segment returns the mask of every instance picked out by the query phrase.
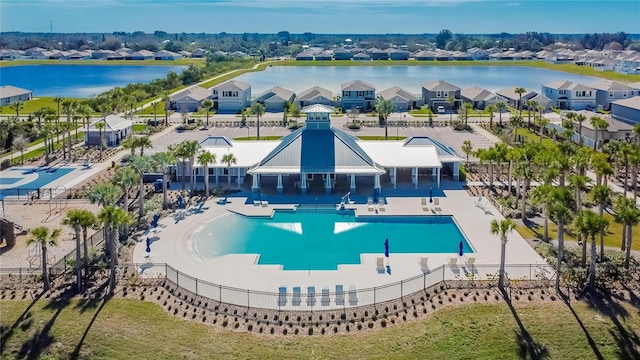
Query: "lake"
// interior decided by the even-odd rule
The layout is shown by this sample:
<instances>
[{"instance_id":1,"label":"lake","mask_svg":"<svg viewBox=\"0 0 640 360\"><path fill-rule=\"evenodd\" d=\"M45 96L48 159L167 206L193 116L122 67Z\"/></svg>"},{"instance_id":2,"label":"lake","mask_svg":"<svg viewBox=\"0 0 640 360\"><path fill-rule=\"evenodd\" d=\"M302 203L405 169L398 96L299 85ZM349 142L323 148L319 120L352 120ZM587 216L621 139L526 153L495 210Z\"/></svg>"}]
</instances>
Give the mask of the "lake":
<instances>
[{"instance_id":1,"label":"lake","mask_svg":"<svg viewBox=\"0 0 640 360\"><path fill-rule=\"evenodd\" d=\"M236 79L252 85L252 94L256 95L276 85L299 93L314 86L320 86L330 90L335 94L339 94L342 83L357 79L371 83L379 91L395 86L400 86L413 93L419 94L423 84L436 80L443 80L463 89L468 87L477 86L493 91L515 86L522 87L539 92L542 84L560 80L568 80L584 84L595 82L597 78L531 67L513 66L425 66L272 66L261 72L255 72L243 74Z\"/></svg>"},{"instance_id":2,"label":"lake","mask_svg":"<svg viewBox=\"0 0 640 360\"><path fill-rule=\"evenodd\" d=\"M131 83L147 83L158 78L165 78L170 71L180 74L185 67L181 66L109 65L105 66L95 65L29 65L25 66L0 67L0 85L12 85L33 91L34 97L42 96L49 97L64 97L85 98L92 97L118 86L125 86Z\"/></svg>"}]
</instances>

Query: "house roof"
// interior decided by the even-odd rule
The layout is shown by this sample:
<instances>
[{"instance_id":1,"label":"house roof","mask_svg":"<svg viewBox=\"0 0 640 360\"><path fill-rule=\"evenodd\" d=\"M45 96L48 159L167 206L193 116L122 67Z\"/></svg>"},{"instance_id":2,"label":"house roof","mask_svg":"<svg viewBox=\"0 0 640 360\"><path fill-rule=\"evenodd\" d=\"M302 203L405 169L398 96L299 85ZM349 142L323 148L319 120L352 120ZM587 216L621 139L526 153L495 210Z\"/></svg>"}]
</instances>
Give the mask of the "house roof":
<instances>
[{"instance_id":1,"label":"house roof","mask_svg":"<svg viewBox=\"0 0 640 360\"><path fill-rule=\"evenodd\" d=\"M263 92L256 97L256 101L263 101L279 99L283 101L290 101L296 95L293 91L276 86Z\"/></svg>"},{"instance_id":2,"label":"house roof","mask_svg":"<svg viewBox=\"0 0 640 360\"><path fill-rule=\"evenodd\" d=\"M633 127L634 126L621 121L613 119L610 115L595 113L590 111L584 110L580 110L578 111L573 111L577 114L580 114L585 116L588 120L583 122L581 127L588 129L593 130L594 128L589 119L595 116L598 116L608 124L607 130L605 130L609 132L628 131L632 131Z\"/></svg>"},{"instance_id":3,"label":"house roof","mask_svg":"<svg viewBox=\"0 0 640 360\"><path fill-rule=\"evenodd\" d=\"M304 107L301 111L304 113L332 113L334 109L332 107L321 104L314 104Z\"/></svg>"},{"instance_id":4,"label":"house roof","mask_svg":"<svg viewBox=\"0 0 640 360\"><path fill-rule=\"evenodd\" d=\"M309 51L304 51L300 53L295 57L298 58L313 58L313 53Z\"/></svg>"},{"instance_id":5,"label":"house roof","mask_svg":"<svg viewBox=\"0 0 640 360\"><path fill-rule=\"evenodd\" d=\"M219 136L209 136L200 143L203 150L207 150L216 156L217 162L207 166L210 168L225 168L228 166L221 161L225 154L233 154L236 159L236 163L231 167L248 168L255 165L280 143L280 141L240 141L234 142L225 137ZM200 165L196 160L196 166Z\"/></svg>"},{"instance_id":6,"label":"house roof","mask_svg":"<svg viewBox=\"0 0 640 360\"><path fill-rule=\"evenodd\" d=\"M333 96L331 91L327 89L317 86L312 87L312 88L305 90L298 94L297 100L299 101L310 100L315 99L319 97L323 97L327 99L332 100Z\"/></svg>"},{"instance_id":7,"label":"house roof","mask_svg":"<svg viewBox=\"0 0 640 360\"><path fill-rule=\"evenodd\" d=\"M368 91L375 90L375 88L372 84L359 80L355 80L341 84L341 90L346 91Z\"/></svg>"},{"instance_id":8,"label":"house roof","mask_svg":"<svg viewBox=\"0 0 640 360\"><path fill-rule=\"evenodd\" d=\"M515 92L515 90L519 87L509 87L511 88L507 88L497 91L497 94L508 99L512 100L517 101L520 99L520 95ZM528 99L538 94L534 91L525 89L525 93L522 94L522 99Z\"/></svg>"},{"instance_id":9,"label":"house roof","mask_svg":"<svg viewBox=\"0 0 640 360\"><path fill-rule=\"evenodd\" d=\"M406 147L416 146L419 147L430 146L434 146L437 154L440 161L449 162L460 162L464 160L451 148L445 145L438 141L426 136L415 136L409 138L405 140L404 145Z\"/></svg>"},{"instance_id":10,"label":"house roof","mask_svg":"<svg viewBox=\"0 0 640 360\"><path fill-rule=\"evenodd\" d=\"M441 80L436 80L422 85L423 88L429 91L458 91L461 89L445 81Z\"/></svg>"},{"instance_id":11,"label":"house roof","mask_svg":"<svg viewBox=\"0 0 640 360\"><path fill-rule=\"evenodd\" d=\"M493 92L479 87L472 87L466 88L461 90L461 95L462 97L471 101L482 101L497 96Z\"/></svg>"},{"instance_id":12,"label":"house roof","mask_svg":"<svg viewBox=\"0 0 640 360\"><path fill-rule=\"evenodd\" d=\"M31 91L17 87L9 85L4 85L6 86L0 86L0 97L5 98L16 96L23 95L31 93Z\"/></svg>"},{"instance_id":13,"label":"house roof","mask_svg":"<svg viewBox=\"0 0 640 360\"><path fill-rule=\"evenodd\" d=\"M371 59L371 56L367 55L369 54L363 53L362 52L360 53L354 54L353 57L355 59Z\"/></svg>"},{"instance_id":14,"label":"house roof","mask_svg":"<svg viewBox=\"0 0 640 360\"><path fill-rule=\"evenodd\" d=\"M405 146L405 143L401 141L358 141L358 143L371 157L377 163L386 168L413 168L417 167L428 168L439 168L443 166L438 157L435 146Z\"/></svg>"},{"instance_id":15,"label":"house roof","mask_svg":"<svg viewBox=\"0 0 640 360\"><path fill-rule=\"evenodd\" d=\"M625 107L637 110L640 110L640 96L635 96L635 97L619 100L612 102L614 104Z\"/></svg>"},{"instance_id":16,"label":"house roof","mask_svg":"<svg viewBox=\"0 0 640 360\"><path fill-rule=\"evenodd\" d=\"M171 101L189 101L187 100L201 101L212 96L212 92L211 89L206 89L198 86L194 86L180 92L177 94L171 97Z\"/></svg>"},{"instance_id":17,"label":"house roof","mask_svg":"<svg viewBox=\"0 0 640 360\"><path fill-rule=\"evenodd\" d=\"M280 144L273 149L258 165L247 172L251 174L296 173L343 173L380 174L384 172L358 144L355 137L343 131L333 127L326 130L307 130L306 126L282 138Z\"/></svg>"},{"instance_id":18,"label":"house roof","mask_svg":"<svg viewBox=\"0 0 640 360\"><path fill-rule=\"evenodd\" d=\"M599 80L589 84L588 85L593 88L598 90L607 91L629 91L634 90L634 88L626 84L616 81L607 80L603 79L599 79Z\"/></svg>"},{"instance_id":19,"label":"house roof","mask_svg":"<svg viewBox=\"0 0 640 360\"><path fill-rule=\"evenodd\" d=\"M96 121L89 127L88 131L101 131L95 127L97 123L104 122L106 125L103 131L113 131L122 130L133 126L133 121L129 120L116 115L108 115L104 118L100 119Z\"/></svg>"},{"instance_id":20,"label":"house roof","mask_svg":"<svg viewBox=\"0 0 640 360\"><path fill-rule=\"evenodd\" d=\"M227 90L225 91L234 90L245 91L251 87L251 85L237 80L230 80L228 81L223 83L215 86L211 89L222 90Z\"/></svg>"},{"instance_id":21,"label":"house roof","mask_svg":"<svg viewBox=\"0 0 640 360\"><path fill-rule=\"evenodd\" d=\"M380 92L380 98L388 100L397 97L407 101L418 101L417 97L408 91L397 86L384 90Z\"/></svg>"},{"instance_id":22,"label":"house roof","mask_svg":"<svg viewBox=\"0 0 640 360\"><path fill-rule=\"evenodd\" d=\"M174 57L178 57L181 55L174 52L169 51L165 50L162 50L155 53L154 54L155 57L163 57L167 56Z\"/></svg>"},{"instance_id":23,"label":"house roof","mask_svg":"<svg viewBox=\"0 0 640 360\"><path fill-rule=\"evenodd\" d=\"M584 91L593 90L593 88L588 86L573 82L571 81L566 80L562 81L558 81L545 84L544 83L544 87L545 87L558 90L573 90Z\"/></svg>"}]
</instances>

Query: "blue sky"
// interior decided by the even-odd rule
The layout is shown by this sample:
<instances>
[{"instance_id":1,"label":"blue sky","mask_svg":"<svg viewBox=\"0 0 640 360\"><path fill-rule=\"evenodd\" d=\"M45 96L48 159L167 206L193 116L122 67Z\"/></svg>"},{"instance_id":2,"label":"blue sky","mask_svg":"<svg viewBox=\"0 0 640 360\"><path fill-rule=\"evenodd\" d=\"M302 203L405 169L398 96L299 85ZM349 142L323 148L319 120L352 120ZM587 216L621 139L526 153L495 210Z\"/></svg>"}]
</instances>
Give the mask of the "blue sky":
<instances>
[{"instance_id":1,"label":"blue sky","mask_svg":"<svg viewBox=\"0 0 640 360\"><path fill-rule=\"evenodd\" d=\"M241 33L246 32L273 33L284 30L294 33L310 32L319 33L365 34L398 33L435 33L446 27L455 33L491 33L506 32L515 33L529 31L560 33L626 32L640 34L640 0L603 1L587 0L559 0L551 1L517 0L264 0L0 0L0 31L48 32L51 19L54 32L81 32L146 31L162 30L169 32Z\"/></svg>"}]
</instances>

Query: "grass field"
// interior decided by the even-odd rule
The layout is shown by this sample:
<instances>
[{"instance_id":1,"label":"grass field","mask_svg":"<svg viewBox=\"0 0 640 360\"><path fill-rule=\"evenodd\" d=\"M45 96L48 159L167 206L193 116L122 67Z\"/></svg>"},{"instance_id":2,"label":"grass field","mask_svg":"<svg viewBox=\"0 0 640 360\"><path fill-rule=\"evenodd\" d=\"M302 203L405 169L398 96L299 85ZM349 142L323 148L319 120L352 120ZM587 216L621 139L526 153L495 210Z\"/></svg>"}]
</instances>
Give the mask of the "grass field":
<instances>
[{"instance_id":1,"label":"grass field","mask_svg":"<svg viewBox=\"0 0 640 360\"><path fill-rule=\"evenodd\" d=\"M0 67L22 66L29 65L93 65L116 66L126 65L155 66L184 66L192 64L205 65L206 58L185 58L187 59L171 60L119 60L115 61L111 60L94 59L80 60L22 60L4 61L0 62Z\"/></svg>"},{"instance_id":2,"label":"grass field","mask_svg":"<svg viewBox=\"0 0 640 360\"><path fill-rule=\"evenodd\" d=\"M620 248L622 236L622 224L616 223L612 215L605 213L604 216L609 222L608 230L605 234L605 246ZM541 225L534 228L527 227L523 225L519 225L516 229L521 236L526 239L531 239L535 238L542 239L544 232L544 226ZM549 237L553 239L557 237L557 225L551 221L549 221ZM635 225L632 229L632 236L634 240L640 239L640 227ZM565 240L577 242L577 237L573 234L569 232L565 232ZM640 241L634 241L631 248L634 250L640 250ZM567 226L568 230L571 231L571 226ZM599 245L599 236L596 239Z\"/></svg>"},{"instance_id":3,"label":"grass field","mask_svg":"<svg viewBox=\"0 0 640 360\"><path fill-rule=\"evenodd\" d=\"M637 309L625 304L615 308L618 316L598 313L583 303L574 303L571 308L559 301L540 304L515 304L512 312L506 304L472 304L440 310L425 318L376 331L366 331L344 335L322 336L273 337L222 330L170 316L156 304L134 300L115 299L104 303L87 304L74 300L65 303L41 300L28 310L27 320L17 324L13 332L4 339L3 359L35 358L44 353L56 359L165 359L188 358L235 359L241 358L268 359L519 359L523 335L530 336L534 344L547 359L596 359L596 353L604 359L623 358L625 354L633 353L633 338L637 339L636 329L640 329L640 318ZM29 306L30 301L0 301L0 322L3 328L10 327ZM34 339L45 345L45 351L32 348Z\"/></svg>"},{"instance_id":4,"label":"grass field","mask_svg":"<svg viewBox=\"0 0 640 360\"><path fill-rule=\"evenodd\" d=\"M21 115L25 114L29 114L34 112L42 107L48 107L57 112L57 104L54 100L54 97L39 97L28 101L24 102L24 108L20 112ZM8 106L3 106L1 114L6 115L15 115L15 111ZM80 101L85 100L80 98L65 98L65 100L73 100ZM60 116L65 116L61 106Z\"/></svg>"}]
</instances>

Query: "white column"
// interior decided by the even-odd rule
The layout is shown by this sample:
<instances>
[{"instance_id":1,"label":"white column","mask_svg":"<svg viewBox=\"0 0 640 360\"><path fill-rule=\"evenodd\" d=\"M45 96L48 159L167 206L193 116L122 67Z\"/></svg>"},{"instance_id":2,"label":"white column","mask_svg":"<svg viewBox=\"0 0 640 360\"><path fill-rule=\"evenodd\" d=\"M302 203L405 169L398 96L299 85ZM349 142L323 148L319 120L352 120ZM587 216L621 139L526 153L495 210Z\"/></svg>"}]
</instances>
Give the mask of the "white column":
<instances>
[{"instance_id":1,"label":"white column","mask_svg":"<svg viewBox=\"0 0 640 360\"><path fill-rule=\"evenodd\" d=\"M301 192L302 194L306 194L307 190L307 178L306 176L307 174L303 172L302 174L301 172Z\"/></svg>"},{"instance_id":2,"label":"white column","mask_svg":"<svg viewBox=\"0 0 640 360\"><path fill-rule=\"evenodd\" d=\"M437 171L438 175L437 176L437 187L440 188L441 172L441 168L438 168Z\"/></svg>"},{"instance_id":3,"label":"white column","mask_svg":"<svg viewBox=\"0 0 640 360\"><path fill-rule=\"evenodd\" d=\"M219 170L218 168L214 168L215 179L216 187L219 185L219 176L218 174Z\"/></svg>"},{"instance_id":4,"label":"white column","mask_svg":"<svg viewBox=\"0 0 640 360\"><path fill-rule=\"evenodd\" d=\"M436 177L437 175L437 168L433 167L435 168L432 168L432 177Z\"/></svg>"},{"instance_id":5,"label":"white column","mask_svg":"<svg viewBox=\"0 0 640 360\"><path fill-rule=\"evenodd\" d=\"M380 181L380 174L375 174L374 183L374 188L379 189L381 188Z\"/></svg>"},{"instance_id":6,"label":"white column","mask_svg":"<svg viewBox=\"0 0 640 360\"><path fill-rule=\"evenodd\" d=\"M350 175L350 190L353 192L355 192L356 188L355 174L353 173L351 174Z\"/></svg>"},{"instance_id":7,"label":"white column","mask_svg":"<svg viewBox=\"0 0 640 360\"><path fill-rule=\"evenodd\" d=\"M283 191L282 178L282 174L280 173L278 173L277 184L277 191L280 195Z\"/></svg>"},{"instance_id":8,"label":"white column","mask_svg":"<svg viewBox=\"0 0 640 360\"><path fill-rule=\"evenodd\" d=\"M453 163L453 175L454 181L459 181L459 163Z\"/></svg>"},{"instance_id":9,"label":"white column","mask_svg":"<svg viewBox=\"0 0 640 360\"><path fill-rule=\"evenodd\" d=\"M241 187L240 180L241 176L241 172L239 167L238 169L237 180L237 188L240 189Z\"/></svg>"},{"instance_id":10,"label":"white column","mask_svg":"<svg viewBox=\"0 0 640 360\"><path fill-rule=\"evenodd\" d=\"M418 167L415 167L415 172L414 176L415 181L414 182L416 190L418 187Z\"/></svg>"},{"instance_id":11,"label":"white column","mask_svg":"<svg viewBox=\"0 0 640 360\"><path fill-rule=\"evenodd\" d=\"M396 189L397 181L397 168L395 167L393 168L392 169L392 178L393 188Z\"/></svg>"},{"instance_id":12,"label":"white column","mask_svg":"<svg viewBox=\"0 0 640 360\"><path fill-rule=\"evenodd\" d=\"M331 180L330 173L326 173L325 189L327 194L330 194L332 189L331 188Z\"/></svg>"},{"instance_id":13,"label":"white column","mask_svg":"<svg viewBox=\"0 0 640 360\"><path fill-rule=\"evenodd\" d=\"M258 174L253 174L252 177L252 190L256 190L259 189L259 183Z\"/></svg>"}]
</instances>

